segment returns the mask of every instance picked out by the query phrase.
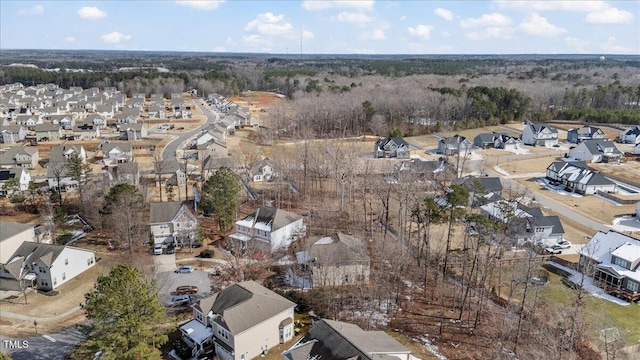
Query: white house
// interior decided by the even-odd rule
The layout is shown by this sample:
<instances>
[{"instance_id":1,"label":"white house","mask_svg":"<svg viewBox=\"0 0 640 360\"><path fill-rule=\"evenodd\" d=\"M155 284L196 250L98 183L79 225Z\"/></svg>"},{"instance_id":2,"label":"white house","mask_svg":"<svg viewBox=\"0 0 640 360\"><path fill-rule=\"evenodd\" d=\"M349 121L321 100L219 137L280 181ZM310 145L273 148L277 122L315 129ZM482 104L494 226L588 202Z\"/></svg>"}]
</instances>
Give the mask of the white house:
<instances>
[{"instance_id":1,"label":"white house","mask_svg":"<svg viewBox=\"0 0 640 360\"><path fill-rule=\"evenodd\" d=\"M185 203L177 201L171 202L154 202L150 203L150 230L154 240L154 244L162 244L166 245L173 244L179 246L189 246L200 241L198 230L198 222L196 217L188 208Z\"/></svg>"},{"instance_id":2,"label":"white house","mask_svg":"<svg viewBox=\"0 0 640 360\"><path fill-rule=\"evenodd\" d=\"M38 164L39 158L39 152L37 148L31 147L17 146L19 147L13 147L3 152L0 152L0 168L10 168L17 167L28 168L32 169Z\"/></svg>"},{"instance_id":3,"label":"white house","mask_svg":"<svg viewBox=\"0 0 640 360\"><path fill-rule=\"evenodd\" d=\"M401 138L397 137L389 137L385 138L380 138L374 145L374 157L378 158L393 157L391 158L410 159L410 149L409 145L406 141Z\"/></svg>"},{"instance_id":4,"label":"white house","mask_svg":"<svg viewBox=\"0 0 640 360\"><path fill-rule=\"evenodd\" d=\"M133 159L133 154L132 145L129 143L120 143L110 142L102 145L102 152L104 165L120 164L122 163L131 162Z\"/></svg>"},{"instance_id":5,"label":"white house","mask_svg":"<svg viewBox=\"0 0 640 360\"><path fill-rule=\"evenodd\" d=\"M20 290L25 284L25 280L29 281L29 286L43 290L53 290L77 276L95 265L95 252L88 250L67 246L47 244L32 242L24 242L11 256L9 261L0 269L0 288L7 290Z\"/></svg>"},{"instance_id":6,"label":"white house","mask_svg":"<svg viewBox=\"0 0 640 360\"><path fill-rule=\"evenodd\" d=\"M204 346L213 343L216 355L223 360L249 360L265 354L273 347L291 340L294 335L294 307L297 305L254 281L246 281L232 285L213 295L199 300L193 307L194 319L180 326L182 338L192 350L194 358L204 353Z\"/></svg>"},{"instance_id":7,"label":"white house","mask_svg":"<svg viewBox=\"0 0 640 360\"><path fill-rule=\"evenodd\" d=\"M12 195L13 191L17 191L22 192L27 190L30 182L31 178L30 174L27 169L19 167L14 167L9 169L0 169L0 196ZM6 183L11 179L17 179L17 188L13 189L7 189Z\"/></svg>"},{"instance_id":8,"label":"white house","mask_svg":"<svg viewBox=\"0 0 640 360\"><path fill-rule=\"evenodd\" d=\"M635 125L637 126L632 127L621 132L620 137L620 141L623 143L637 144L640 143L640 125Z\"/></svg>"},{"instance_id":9,"label":"white house","mask_svg":"<svg viewBox=\"0 0 640 360\"><path fill-rule=\"evenodd\" d=\"M581 128L572 128L567 131L567 141L571 143L579 143L586 140L598 139L605 140L604 132L600 128L589 126L585 126Z\"/></svg>"},{"instance_id":10,"label":"white house","mask_svg":"<svg viewBox=\"0 0 640 360\"><path fill-rule=\"evenodd\" d=\"M249 171L249 178L255 182L270 181L276 178L277 174L275 170L273 162L267 158L259 161L251 165Z\"/></svg>"},{"instance_id":11,"label":"white house","mask_svg":"<svg viewBox=\"0 0 640 360\"><path fill-rule=\"evenodd\" d=\"M11 257L12 254L26 241L35 241L36 237L34 227L33 225L14 222L10 222L0 221L0 263L7 263Z\"/></svg>"},{"instance_id":12,"label":"white house","mask_svg":"<svg viewBox=\"0 0 640 360\"><path fill-rule=\"evenodd\" d=\"M286 248L295 240L306 232L306 228L303 222L302 216L294 213L279 209L263 206L243 219L235 223L236 230L234 234L230 235L230 238L239 242L243 251L249 250L273 252L281 248Z\"/></svg>"},{"instance_id":13,"label":"white house","mask_svg":"<svg viewBox=\"0 0 640 360\"><path fill-rule=\"evenodd\" d=\"M547 167L546 176L551 182L564 185L566 190L571 191L585 195L588 194L595 194L599 191L606 192L615 192L617 184L600 174L589 169L584 161L579 161L567 162L561 161L559 162L554 162Z\"/></svg>"},{"instance_id":14,"label":"white house","mask_svg":"<svg viewBox=\"0 0 640 360\"><path fill-rule=\"evenodd\" d=\"M458 154L464 156L468 155L472 152L473 144L465 137L457 134L451 137L441 138L438 143L438 153L443 154L447 156Z\"/></svg>"},{"instance_id":15,"label":"white house","mask_svg":"<svg viewBox=\"0 0 640 360\"><path fill-rule=\"evenodd\" d=\"M620 160L623 154L611 141L595 139L593 140L584 140L574 147L569 150L569 156L580 161L589 161L593 163L608 162L615 162Z\"/></svg>"},{"instance_id":16,"label":"white house","mask_svg":"<svg viewBox=\"0 0 640 360\"><path fill-rule=\"evenodd\" d=\"M535 124L530 121L527 121L522 133L522 143L526 145L540 146L544 146L549 147L554 146L558 144L558 130L546 124Z\"/></svg>"}]
</instances>

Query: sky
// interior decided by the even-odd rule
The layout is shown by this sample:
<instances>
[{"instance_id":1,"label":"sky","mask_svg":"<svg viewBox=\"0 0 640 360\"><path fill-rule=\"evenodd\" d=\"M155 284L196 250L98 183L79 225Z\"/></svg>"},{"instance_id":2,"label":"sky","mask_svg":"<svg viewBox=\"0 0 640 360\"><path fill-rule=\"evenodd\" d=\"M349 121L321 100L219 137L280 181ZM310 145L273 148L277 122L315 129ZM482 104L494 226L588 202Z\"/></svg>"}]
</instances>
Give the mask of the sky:
<instances>
[{"instance_id":1,"label":"sky","mask_svg":"<svg viewBox=\"0 0 640 360\"><path fill-rule=\"evenodd\" d=\"M535 1L499 0L477 1L378 1L374 0L332 1L307 0L269 1L230 0L208 1L22 1L1 0L0 5L0 49L76 49L263 53L282 54L587 54L640 54L640 1L581 1L575 0Z\"/></svg>"}]
</instances>

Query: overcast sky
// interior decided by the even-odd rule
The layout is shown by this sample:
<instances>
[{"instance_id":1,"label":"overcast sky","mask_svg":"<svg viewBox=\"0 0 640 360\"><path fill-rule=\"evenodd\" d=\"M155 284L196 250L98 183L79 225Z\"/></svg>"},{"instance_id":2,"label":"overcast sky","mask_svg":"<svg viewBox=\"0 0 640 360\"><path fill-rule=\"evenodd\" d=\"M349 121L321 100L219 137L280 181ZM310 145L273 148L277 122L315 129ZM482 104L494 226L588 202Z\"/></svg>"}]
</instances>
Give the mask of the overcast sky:
<instances>
[{"instance_id":1,"label":"overcast sky","mask_svg":"<svg viewBox=\"0 0 640 360\"><path fill-rule=\"evenodd\" d=\"M640 54L640 1L372 1L233 1L104 1L100 2L66 1L13 1L1 0L0 5L0 49L81 49L226 52L249 52L290 54L316 54L600 54Z\"/></svg>"}]
</instances>

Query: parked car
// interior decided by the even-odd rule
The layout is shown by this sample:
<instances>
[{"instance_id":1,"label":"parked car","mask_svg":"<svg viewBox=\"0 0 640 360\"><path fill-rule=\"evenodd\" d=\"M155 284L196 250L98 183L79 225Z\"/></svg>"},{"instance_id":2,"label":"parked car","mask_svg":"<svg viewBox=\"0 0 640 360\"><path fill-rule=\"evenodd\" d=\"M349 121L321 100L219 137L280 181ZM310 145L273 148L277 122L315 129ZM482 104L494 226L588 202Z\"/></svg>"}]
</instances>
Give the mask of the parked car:
<instances>
[{"instance_id":1,"label":"parked car","mask_svg":"<svg viewBox=\"0 0 640 360\"><path fill-rule=\"evenodd\" d=\"M196 294L198 291L199 290L197 286L185 285L187 286L178 286L175 291L176 295L185 294Z\"/></svg>"},{"instance_id":2,"label":"parked car","mask_svg":"<svg viewBox=\"0 0 640 360\"><path fill-rule=\"evenodd\" d=\"M163 245L161 244L155 244L153 250L153 254L156 255L162 255L163 253Z\"/></svg>"},{"instance_id":3,"label":"parked car","mask_svg":"<svg viewBox=\"0 0 640 360\"><path fill-rule=\"evenodd\" d=\"M553 245L553 246L545 248L545 250L547 253L554 254L561 254L562 252L562 248L558 245Z\"/></svg>"},{"instance_id":4,"label":"parked car","mask_svg":"<svg viewBox=\"0 0 640 360\"><path fill-rule=\"evenodd\" d=\"M166 250L166 254L174 254L175 252L175 246L172 244L168 246Z\"/></svg>"},{"instance_id":5,"label":"parked car","mask_svg":"<svg viewBox=\"0 0 640 360\"><path fill-rule=\"evenodd\" d=\"M563 240L558 242L557 245L558 246L562 249L567 249L571 247L572 245L569 241Z\"/></svg>"},{"instance_id":6,"label":"parked car","mask_svg":"<svg viewBox=\"0 0 640 360\"><path fill-rule=\"evenodd\" d=\"M178 268L173 272L178 273L191 273L194 271L194 267L189 265L185 265Z\"/></svg>"},{"instance_id":7,"label":"parked car","mask_svg":"<svg viewBox=\"0 0 640 360\"><path fill-rule=\"evenodd\" d=\"M191 301L190 295L188 294L181 294L175 296L166 303L167 306L177 306L189 304Z\"/></svg>"}]
</instances>

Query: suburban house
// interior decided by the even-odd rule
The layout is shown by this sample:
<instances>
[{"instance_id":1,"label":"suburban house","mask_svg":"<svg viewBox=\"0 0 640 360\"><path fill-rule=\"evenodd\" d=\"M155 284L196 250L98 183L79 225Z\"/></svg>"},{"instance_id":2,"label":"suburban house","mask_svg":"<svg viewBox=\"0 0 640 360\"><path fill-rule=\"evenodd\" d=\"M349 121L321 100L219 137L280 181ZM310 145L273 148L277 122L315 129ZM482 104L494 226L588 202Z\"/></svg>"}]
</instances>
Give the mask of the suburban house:
<instances>
[{"instance_id":1,"label":"suburban house","mask_svg":"<svg viewBox=\"0 0 640 360\"><path fill-rule=\"evenodd\" d=\"M457 177L455 168L451 163L443 159L441 160L429 161L418 159L413 159L411 160L403 161L394 165L394 176L387 178L388 182L392 183L403 182L415 182L413 181L425 182L429 181L436 182L446 182Z\"/></svg>"},{"instance_id":2,"label":"suburban house","mask_svg":"<svg viewBox=\"0 0 640 360\"><path fill-rule=\"evenodd\" d=\"M7 149L3 152L0 152L0 168L6 168L19 167L32 169L38 164L39 158L39 154L38 149L30 147L18 146Z\"/></svg>"},{"instance_id":3,"label":"suburban house","mask_svg":"<svg viewBox=\"0 0 640 360\"><path fill-rule=\"evenodd\" d=\"M127 162L125 163L120 163L110 167L108 175L111 184L114 185L120 183L124 183L136 186L138 186L140 182L140 174L139 167L138 163L134 162Z\"/></svg>"},{"instance_id":4,"label":"suburban house","mask_svg":"<svg viewBox=\"0 0 640 360\"><path fill-rule=\"evenodd\" d=\"M120 138L124 140L133 141L141 140L147 137L147 128L142 123L138 124L130 124L122 125L119 130L120 132Z\"/></svg>"},{"instance_id":5,"label":"suburban house","mask_svg":"<svg viewBox=\"0 0 640 360\"><path fill-rule=\"evenodd\" d=\"M70 173L66 165L66 162L49 162L47 168L47 172L46 176L48 184L49 190L53 191L59 189L60 187L60 191L65 191L77 189L79 185L79 183Z\"/></svg>"},{"instance_id":6,"label":"suburban house","mask_svg":"<svg viewBox=\"0 0 640 360\"><path fill-rule=\"evenodd\" d=\"M578 144L583 141L588 140L594 140L598 139L601 140L605 140L605 136L603 131L599 128L590 126L585 126L581 128L573 128L568 130L567 135L567 142Z\"/></svg>"},{"instance_id":7,"label":"suburban house","mask_svg":"<svg viewBox=\"0 0 640 360\"><path fill-rule=\"evenodd\" d=\"M10 125L6 126L0 126L0 132L2 136L0 138L4 144L11 144L18 143L24 141L26 134L25 128L20 125Z\"/></svg>"},{"instance_id":8,"label":"suburban house","mask_svg":"<svg viewBox=\"0 0 640 360\"><path fill-rule=\"evenodd\" d=\"M202 177L205 181L210 177L218 170L222 167L226 167L233 170L237 168L239 162L236 157L216 158L212 156L207 156L204 160L202 164Z\"/></svg>"},{"instance_id":9,"label":"suburban house","mask_svg":"<svg viewBox=\"0 0 640 360\"><path fill-rule=\"evenodd\" d=\"M540 146L544 146L549 147L558 145L558 130L546 124L535 124L530 121L527 121L522 133L522 143L526 145Z\"/></svg>"},{"instance_id":10,"label":"suburban house","mask_svg":"<svg viewBox=\"0 0 640 360\"><path fill-rule=\"evenodd\" d=\"M584 140L569 150L569 156L580 161L589 161L593 163L607 162L619 162L623 154L611 141L605 140Z\"/></svg>"},{"instance_id":11,"label":"suburban house","mask_svg":"<svg viewBox=\"0 0 640 360\"><path fill-rule=\"evenodd\" d=\"M107 124L107 118L101 115L97 114L91 114L85 119L85 123L90 124L92 124L99 128L103 129L106 128Z\"/></svg>"},{"instance_id":12,"label":"suburban house","mask_svg":"<svg viewBox=\"0 0 640 360\"><path fill-rule=\"evenodd\" d=\"M0 263L5 264L10 260L12 254L21 246L23 242L31 242L36 240L35 229L33 225L14 222L10 222L0 221Z\"/></svg>"},{"instance_id":13,"label":"suburban house","mask_svg":"<svg viewBox=\"0 0 640 360\"><path fill-rule=\"evenodd\" d=\"M17 125L21 125L28 128L33 128L35 125L44 123L42 118L41 116L31 115L18 115L16 119L16 123Z\"/></svg>"},{"instance_id":14,"label":"suburban house","mask_svg":"<svg viewBox=\"0 0 640 360\"><path fill-rule=\"evenodd\" d=\"M165 113L165 109L163 105L159 104L151 104L149 108L148 113L150 118L166 118Z\"/></svg>"},{"instance_id":15,"label":"suburban house","mask_svg":"<svg viewBox=\"0 0 640 360\"><path fill-rule=\"evenodd\" d=\"M298 268L292 275L300 279L295 281L304 287L341 286L359 284L368 284L370 275L370 260L365 243L361 239L338 232L327 236L312 236L305 242L309 245L307 249L296 253Z\"/></svg>"},{"instance_id":16,"label":"suburban house","mask_svg":"<svg viewBox=\"0 0 640 360\"><path fill-rule=\"evenodd\" d=\"M230 238L239 242L243 251L249 250L271 252L287 247L295 240L305 234L306 228L303 222L303 217L297 214L283 210L265 206L263 206L243 219L235 222L235 233L230 235Z\"/></svg>"},{"instance_id":17,"label":"suburban house","mask_svg":"<svg viewBox=\"0 0 640 360\"><path fill-rule=\"evenodd\" d=\"M200 241L199 236L199 227L197 219L190 209L187 206L187 204L180 201L174 201L170 202L150 202L150 229L155 244L161 244L166 245L173 244L178 246L187 247Z\"/></svg>"},{"instance_id":18,"label":"suburban house","mask_svg":"<svg viewBox=\"0 0 640 360\"><path fill-rule=\"evenodd\" d=\"M483 176L477 177L469 175L464 177L452 180L452 184L460 185L469 191L469 197L470 205L476 206L484 202L482 199L492 198L494 195L501 196L503 187L499 177L485 177Z\"/></svg>"},{"instance_id":19,"label":"suburban house","mask_svg":"<svg viewBox=\"0 0 640 360\"><path fill-rule=\"evenodd\" d=\"M184 167L180 164L174 159L165 159L154 165L154 177L156 180L156 186L161 186L158 182L158 175L161 181L173 185L180 186L184 186L186 181L186 175Z\"/></svg>"},{"instance_id":20,"label":"suburban house","mask_svg":"<svg viewBox=\"0 0 640 360\"><path fill-rule=\"evenodd\" d=\"M61 162L65 162L75 154L77 154L84 163L87 158L85 148L81 145L60 145L60 146L51 147L49 161L50 163Z\"/></svg>"},{"instance_id":21,"label":"suburban house","mask_svg":"<svg viewBox=\"0 0 640 360\"><path fill-rule=\"evenodd\" d=\"M0 287L4 290L20 290L27 286L36 288L40 290L53 290L94 266L96 261L95 252L88 250L67 246L47 244L32 242L23 242L11 256L8 262L4 264L0 270Z\"/></svg>"},{"instance_id":22,"label":"suburban house","mask_svg":"<svg viewBox=\"0 0 640 360\"><path fill-rule=\"evenodd\" d=\"M386 157L404 159L410 159L410 148L408 143L401 138L397 137L388 137L386 138L381 138L375 143L374 148L374 158L384 158Z\"/></svg>"},{"instance_id":23,"label":"suburban house","mask_svg":"<svg viewBox=\"0 0 640 360\"><path fill-rule=\"evenodd\" d=\"M217 138L212 138L207 142L197 145L196 144L197 156L198 160L205 160L208 156L212 156L215 158L223 158L228 157L228 150L226 142L222 141Z\"/></svg>"},{"instance_id":24,"label":"suburban house","mask_svg":"<svg viewBox=\"0 0 640 360\"><path fill-rule=\"evenodd\" d=\"M58 125L47 123L45 124L41 124L34 127L35 136L37 141L58 141L63 137L62 128Z\"/></svg>"},{"instance_id":25,"label":"suburban house","mask_svg":"<svg viewBox=\"0 0 640 360\"><path fill-rule=\"evenodd\" d=\"M640 240L631 237L614 231L603 232L599 231L592 238L579 252L580 256L579 265L581 271L594 278L594 284L601 288L607 293L633 302L640 299Z\"/></svg>"},{"instance_id":26,"label":"suburban house","mask_svg":"<svg viewBox=\"0 0 640 360\"><path fill-rule=\"evenodd\" d=\"M354 324L326 319L322 319L315 324L307 334L288 349L283 352L284 360L307 360L311 359L352 360L409 360L415 358L410 355L410 350L383 331L366 331Z\"/></svg>"},{"instance_id":27,"label":"suburban house","mask_svg":"<svg viewBox=\"0 0 640 360\"><path fill-rule=\"evenodd\" d=\"M5 196L13 194L16 191L20 192L25 191L28 189L31 178L30 174L27 169L19 167L14 167L7 169L0 169L0 196ZM16 183L14 188L10 188L7 186L7 182L12 180L10 179L15 179Z\"/></svg>"},{"instance_id":28,"label":"suburban house","mask_svg":"<svg viewBox=\"0 0 640 360\"><path fill-rule=\"evenodd\" d=\"M472 151L473 144L465 137L457 134L453 136L441 138L438 143L438 148L437 152L446 156L457 155L468 156Z\"/></svg>"},{"instance_id":29,"label":"suburban house","mask_svg":"<svg viewBox=\"0 0 640 360\"><path fill-rule=\"evenodd\" d=\"M640 125L635 125L637 126L632 127L621 132L620 137L620 142L623 143L636 144L640 143Z\"/></svg>"},{"instance_id":30,"label":"suburban house","mask_svg":"<svg viewBox=\"0 0 640 360\"><path fill-rule=\"evenodd\" d=\"M211 296L200 299L193 307L194 319L180 326L183 341L192 349L192 356L197 357L203 354L205 346L213 343L217 357L224 360L249 360L265 354L273 347L291 340L294 335L294 307L297 305L254 281L245 281L230 286Z\"/></svg>"},{"instance_id":31,"label":"suburban house","mask_svg":"<svg viewBox=\"0 0 640 360\"><path fill-rule=\"evenodd\" d=\"M122 143L110 142L102 145L102 152L104 165L111 165L120 164L133 161L133 151L131 143Z\"/></svg>"},{"instance_id":32,"label":"suburban house","mask_svg":"<svg viewBox=\"0 0 640 360\"><path fill-rule=\"evenodd\" d=\"M114 118L115 118L117 124L136 124L137 122L138 116L132 114L118 113L119 114L115 114Z\"/></svg>"},{"instance_id":33,"label":"suburban house","mask_svg":"<svg viewBox=\"0 0 640 360\"><path fill-rule=\"evenodd\" d=\"M526 242L547 246L555 244L563 240L564 234L564 230L560 218L557 216L532 216L530 217L525 217L524 219L526 223L524 232L520 232L516 235L516 239L521 243Z\"/></svg>"},{"instance_id":34,"label":"suburban house","mask_svg":"<svg viewBox=\"0 0 640 360\"><path fill-rule=\"evenodd\" d=\"M589 169L584 161L575 161L567 162L562 161L558 162L554 162L547 167L546 174L546 178L553 184L563 184L566 190L582 194L584 195L597 193L597 191L608 192L615 192L616 184L599 173Z\"/></svg>"},{"instance_id":35,"label":"suburban house","mask_svg":"<svg viewBox=\"0 0 640 360\"><path fill-rule=\"evenodd\" d=\"M249 171L249 176L250 180L254 182L271 181L276 179L278 175L275 169L275 165L270 159L266 158L256 162L250 166Z\"/></svg>"},{"instance_id":36,"label":"suburban house","mask_svg":"<svg viewBox=\"0 0 640 360\"><path fill-rule=\"evenodd\" d=\"M479 134L474 138L473 145L478 148L491 148L509 150L516 150L521 143L521 140L515 137L500 133L493 132L491 133L483 133Z\"/></svg>"},{"instance_id":37,"label":"suburban house","mask_svg":"<svg viewBox=\"0 0 640 360\"><path fill-rule=\"evenodd\" d=\"M95 113L100 116L106 118L113 118L114 116L114 106L110 104L105 104L101 105L97 105L95 109Z\"/></svg>"},{"instance_id":38,"label":"suburban house","mask_svg":"<svg viewBox=\"0 0 640 360\"><path fill-rule=\"evenodd\" d=\"M91 140L100 137L100 127L91 123L77 123L73 128L73 140Z\"/></svg>"}]
</instances>

